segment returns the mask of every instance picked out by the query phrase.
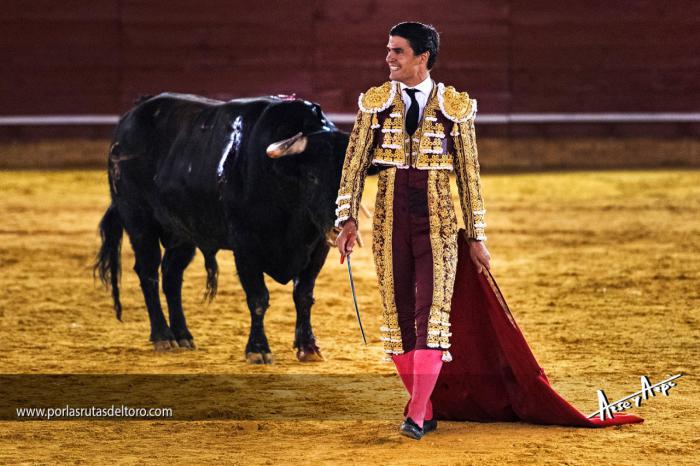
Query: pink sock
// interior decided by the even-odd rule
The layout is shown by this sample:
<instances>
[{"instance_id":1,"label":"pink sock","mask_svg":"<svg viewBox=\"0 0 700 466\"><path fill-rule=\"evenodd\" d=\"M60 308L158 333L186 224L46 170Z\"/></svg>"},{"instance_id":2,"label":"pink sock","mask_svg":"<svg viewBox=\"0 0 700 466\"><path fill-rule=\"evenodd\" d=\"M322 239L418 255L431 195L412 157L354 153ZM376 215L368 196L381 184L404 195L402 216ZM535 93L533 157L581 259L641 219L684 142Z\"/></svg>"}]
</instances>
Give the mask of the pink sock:
<instances>
[{"instance_id":1,"label":"pink sock","mask_svg":"<svg viewBox=\"0 0 700 466\"><path fill-rule=\"evenodd\" d=\"M398 375L399 375L410 397L412 396L413 386L413 370L414 350L413 350L400 354L392 355L392 359L396 367ZM432 405L431 400L428 400L425 413L425 419L433 419ZM404 419L406 416L410 402L410 398L404 409Z\"/></svg>"},{"instance_id":2,"label":"pink sock","mask_svg":"<svg viewBox=\"0 0 700 466\"><path fill-rule=\"evenodd\" d=\"M414 350L400 354L396 354L392 355L392 359L395 364L398 373L410 397L412 391L413 379L413 364Z\"/></svg>"},{"instance_id":3,"label":"pink sock","mask_svg":"<svg viewBox=\"0 0 700 466\"><path fill-rule=\"evenodd\" d=\"M442 351L429 349L431 350L414 350L412 397L408 406L408 416L422 428L424 420L429 413L428 419L432 418L432 412L428 413L428 405L440 371L442 366Z\"/></svg>"}]
</instances>

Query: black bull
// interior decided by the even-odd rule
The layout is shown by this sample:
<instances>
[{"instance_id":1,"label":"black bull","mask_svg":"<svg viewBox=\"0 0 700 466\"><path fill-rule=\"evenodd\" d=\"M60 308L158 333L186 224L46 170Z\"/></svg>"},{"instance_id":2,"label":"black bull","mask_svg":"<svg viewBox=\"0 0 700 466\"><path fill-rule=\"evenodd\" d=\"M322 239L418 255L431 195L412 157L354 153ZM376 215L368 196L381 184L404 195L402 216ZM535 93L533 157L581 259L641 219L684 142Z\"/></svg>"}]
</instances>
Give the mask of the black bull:
<instances>
[{"instance_id":1,"label":"black bull","mask_svg":"<svg viewBox=\"0 0 700 466\"><path fill-rule=\"evenodd\" d=\"M219 249L233 250L238 275L245 293L251 317L251 327L245 353L250 363L271 363L272 356L264 330L264 314L270 303L264 273L283 284L293 280L293 297L297 315L294 343L300 361L323 360L316 343L310 320L314 285L330 248L325 238L333 228L335 202L348 135L337 130L315 103L297 99L266 97L221 102L188 95L165 94L143 99L122 116L114 132L108 163L111 203L100 223L102 245L94 268L106 286L111 286L117 318L122 319L119 295L120 249L123 229L127 231L135 256L134 270L138 274L151 325L150 339L157 351L177 347L194 348L193 338L187 327L181 297L183 274L198 248L203 253L207 274L207 298L215 296L218 271L215 255ZM169 325L164 316L159 297L159 268L162 264L162 287L168 304ZM165 251L161 260L161 243Z\"/></svg>"}]
</instances>

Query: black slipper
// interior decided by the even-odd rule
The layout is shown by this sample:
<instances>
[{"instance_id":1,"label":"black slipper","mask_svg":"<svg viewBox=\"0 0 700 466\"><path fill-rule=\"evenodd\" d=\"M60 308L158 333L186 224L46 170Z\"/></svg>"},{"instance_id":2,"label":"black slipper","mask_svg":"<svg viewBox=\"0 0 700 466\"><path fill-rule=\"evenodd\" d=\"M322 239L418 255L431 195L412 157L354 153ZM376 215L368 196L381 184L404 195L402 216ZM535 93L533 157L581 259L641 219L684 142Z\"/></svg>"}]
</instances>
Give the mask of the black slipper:
<instances>
[{"instance_id":1,"label":"black slipper","mask_svg":"<svg viewBox=\"0 0 700 466\"><path fill-rule=\"evenodd\" d=\"M420 440L424 434L423 429L418 426L409 416L401 425L399 430L402 435L409 437L416 440Z\"/></svg>"},{"instance_id":2,"label":"black slipper","mask_svg":"<svg viewBox=\"0 0 700 466\"><path fill-rule=\"evenodd\" d=\"M423 426L423 430L424 434L426 434L435 430L436 430L437 426L437 420L433 419L429 420L424 420Z\"/></svg>"}]
</instances>

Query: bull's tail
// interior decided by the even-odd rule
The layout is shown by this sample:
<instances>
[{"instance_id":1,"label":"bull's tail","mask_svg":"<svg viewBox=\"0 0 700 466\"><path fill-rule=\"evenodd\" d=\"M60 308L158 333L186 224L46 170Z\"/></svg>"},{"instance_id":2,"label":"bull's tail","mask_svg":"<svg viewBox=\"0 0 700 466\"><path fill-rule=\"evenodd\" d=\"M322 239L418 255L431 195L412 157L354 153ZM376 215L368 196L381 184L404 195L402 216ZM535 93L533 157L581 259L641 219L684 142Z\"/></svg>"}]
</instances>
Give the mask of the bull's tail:
<instances>
[{"instance_id":1,"label":"bull's tail","mask_svg":"<svg viewBox=\"0 0 700 466\"><path fill-rule=\"evenodd\" d=\"M119 282L121 269L120 262L121 245L123 233L123 223L115 205L112 203L105 213L99 225L102 242L101 247L97 255L95 263L93 267L93 276L99 275L100 279L107 289L111 287L115 311L117 319L121 321L122 307L120 302L119 289Z\"/></svg>"},{"instance_id":2,"label":"bull's tail","mask_svg":"<svg viewBox=\"0 0 700 466\"><path fill-rule=\"evenodd\" d=\"M203 252L207 274L206 289L204 295L204 300L210 302L213 300L216 295L218 284L218 264L216 260L216 250L210 251Z\"/></svg>"}]
</instances>

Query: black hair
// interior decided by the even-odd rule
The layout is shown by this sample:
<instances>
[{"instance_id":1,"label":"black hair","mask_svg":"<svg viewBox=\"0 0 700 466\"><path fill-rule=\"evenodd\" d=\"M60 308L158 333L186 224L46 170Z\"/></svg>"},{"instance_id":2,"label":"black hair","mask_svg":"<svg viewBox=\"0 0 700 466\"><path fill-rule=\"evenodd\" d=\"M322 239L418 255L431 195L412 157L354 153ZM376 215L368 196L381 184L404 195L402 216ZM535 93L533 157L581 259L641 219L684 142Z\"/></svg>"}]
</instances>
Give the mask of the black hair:
<instances>
[{"instance_id":1,"label":"black hair","mask_svg":"<svg viewBox=\"0 0 700 466\"><path fill-rule=\"evenodd\" d=\"M417 22L402 22L392 27L389 33L392 36L399 36L407 39L416 56L428 51L429 55L427 66L429 70L433 67L437 58L439 50L439 34L433 26Z\"/></svg>"}]
</instances>

